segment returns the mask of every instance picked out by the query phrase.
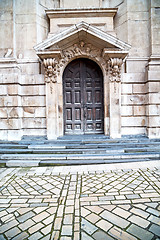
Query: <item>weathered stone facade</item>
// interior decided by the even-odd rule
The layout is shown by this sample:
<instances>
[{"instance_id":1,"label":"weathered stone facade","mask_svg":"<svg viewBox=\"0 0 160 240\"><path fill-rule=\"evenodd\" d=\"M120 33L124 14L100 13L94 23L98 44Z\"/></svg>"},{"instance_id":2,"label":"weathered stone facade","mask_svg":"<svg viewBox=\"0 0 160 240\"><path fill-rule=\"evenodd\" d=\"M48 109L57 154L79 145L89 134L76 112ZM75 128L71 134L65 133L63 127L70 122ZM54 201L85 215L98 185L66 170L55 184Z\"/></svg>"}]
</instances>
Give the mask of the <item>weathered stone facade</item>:
<instances>
[{"instance_id":1,"label":"weathered stone facade","mask_svg":"<svg viewBox=\"0 0 160 240\"><path fill-rule=\"evenodd\" d=\"M96 62L102 70L103 76L104 104L104 133L112 138L118 138L124 135L144 134L151 138L160 138L160 15L160 0L101 0L97 1L91 0L80 1L66 0L8 0L0 2L0 84L0 140L19 140L25 135L46 136L50 139L54 139L64 134L63 104L63 73L67 65L76 58L87 58Z\"/></svg>"}]
</instances>

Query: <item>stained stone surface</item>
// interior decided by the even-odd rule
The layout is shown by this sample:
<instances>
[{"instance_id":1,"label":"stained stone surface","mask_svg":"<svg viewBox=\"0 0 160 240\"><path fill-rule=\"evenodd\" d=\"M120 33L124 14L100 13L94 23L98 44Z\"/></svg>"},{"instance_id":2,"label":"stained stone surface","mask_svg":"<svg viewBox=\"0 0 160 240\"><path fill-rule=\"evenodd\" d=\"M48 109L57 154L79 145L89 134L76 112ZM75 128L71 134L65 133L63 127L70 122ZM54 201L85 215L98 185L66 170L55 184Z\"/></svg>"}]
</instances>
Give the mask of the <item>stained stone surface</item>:
<instances>
[{"instance_id":1,"label":"stained stone surface","mask_svg":"<svg viewBox=\"0 0 160 240\"><path fill-rule=\"evenodd\" d=\"M85 166L77 167L41 167L0 169L0 239L49 239L55 240L57 239L92 240L108 239L106 240L123 239L137 240L135 239L160 239L160 190L159 186L160 178L160 166L147 168L145 167L137 168L137 166L132 164L132 168L124 169L122 164L120 169L115 169L115 165L110 166L110 171L108 165L103 166L103 170L98 170L95 165L90 167Z\"/></svg>"}]
</instances>

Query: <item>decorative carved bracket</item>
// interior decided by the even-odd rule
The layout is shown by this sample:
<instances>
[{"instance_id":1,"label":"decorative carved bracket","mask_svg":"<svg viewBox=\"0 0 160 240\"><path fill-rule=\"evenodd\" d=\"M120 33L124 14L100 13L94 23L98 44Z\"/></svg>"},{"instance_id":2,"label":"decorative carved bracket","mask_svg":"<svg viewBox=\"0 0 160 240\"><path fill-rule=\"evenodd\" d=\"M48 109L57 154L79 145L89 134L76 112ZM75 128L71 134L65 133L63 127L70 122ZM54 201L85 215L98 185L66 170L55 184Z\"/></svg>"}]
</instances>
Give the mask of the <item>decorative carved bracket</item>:
<instances>
[{"instance_id":1,"label":"decorative carved bracket","mask_svg":"<svg viewBox=\"0 0 160 240\"><path fill-rule=\"evenodd\" d=\"M56 83L57 81L57 69L56 65L58 64L58 60L57 62L56 58L46 58L48 59L44 59L43 62L45 69L45 82L48 83Z\"/></svg>"},{"instance_id":2,"label":"decorative carved bracket","mask_svg":"<svg viewBox=\"0 0 160 240\"><path fill-rule=\"evenodd\" d=\"M116 82L120 82L121 80L121 68L123 61L122 59L116 58L111 58L109 61L109 72L110 74L109 78L111 82L116 81Z\"/></svg>"}]
</instances>

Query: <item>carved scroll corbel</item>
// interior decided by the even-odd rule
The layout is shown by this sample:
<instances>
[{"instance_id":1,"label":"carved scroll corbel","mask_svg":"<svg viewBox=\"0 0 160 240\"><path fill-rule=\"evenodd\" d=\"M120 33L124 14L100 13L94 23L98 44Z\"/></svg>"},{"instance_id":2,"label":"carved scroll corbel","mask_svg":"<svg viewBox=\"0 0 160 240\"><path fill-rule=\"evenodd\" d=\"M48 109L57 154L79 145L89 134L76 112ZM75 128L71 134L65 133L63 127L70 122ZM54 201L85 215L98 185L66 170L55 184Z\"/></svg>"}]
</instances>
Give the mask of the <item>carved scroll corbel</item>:
<instances>
[{"instance_id":1,"label":"carved scroll corbel","mask_svg":"<svg viewBox=\"0 0 160 240\"><path fill-rule=\"evenodd\" d=\"M109 78L111 82L120 82L121 80L121 68L123 61L122 59L116 58L111 58L109 61Z\"/></svg>"},{"instance_id":2,"label":"carved scroll corbel","mask_svg":"<svg viewBox=\"0 0 160 240\"><path fill-rule=\"evenodd\" d=\"M43 63L45 68L45 82L48 83L56 83L57 81L57 77L56 64L58 63L56 59L54 58L47 58L49 59L44 59Z\"/></svg>"}]
</instances>

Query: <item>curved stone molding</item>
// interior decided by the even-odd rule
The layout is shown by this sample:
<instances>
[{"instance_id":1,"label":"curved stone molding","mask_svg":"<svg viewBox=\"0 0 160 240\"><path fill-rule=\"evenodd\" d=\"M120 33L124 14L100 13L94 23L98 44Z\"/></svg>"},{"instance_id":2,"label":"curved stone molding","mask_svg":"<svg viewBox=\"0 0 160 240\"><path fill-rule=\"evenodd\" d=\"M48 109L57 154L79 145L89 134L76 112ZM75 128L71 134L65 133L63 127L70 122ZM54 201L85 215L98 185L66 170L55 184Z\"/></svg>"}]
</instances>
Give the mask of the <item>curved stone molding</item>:
<instances>
[{"instance_id":1,"label":"curved stone molding","mask_svg":"<svg viewBox=\"0 0 160 240\"><path fill-rule=\"evenodd\" d=\"M76 58L77 57L87 57L97 61L97 63L101 65L101 66L107 74L108 69L107 62L102 56L102 50L98 48L96 48L91 44L83 42L85 41L80 41L80 42L75 44L66 50L62 50L61 54L61 58L48 58L43 60L43 62L45 69L45 82L48 83L52 82L53 83L57 82L57 76L60 75L61 70L63 70L64 66L68 64L71 60Z\"/></svg>"},{"instance_id":2,"label":"curved stone molding","mask_svg":"<svg viewBox=\"0 0 160 240\"><path fill-rule=\"evenodd\" d=\"M111 58L109 61L109 72L110 74L109 78L111 82L116 81L116 82L120 82L121 80L121 68L123 61L122 59L116 58Z\"/></svg>"},{"instance_id":3,"label":"curved stone molding","mask_svg":"<svg viewBox=\"0 0 160 240\"><path fill-rule=\"evenodd\" d=\"M102 66L107 73L107 66L106 62L102 56L102 50L98 48L95 48L92 44L88 43L83 42L85 41L80 41L80 42L75 44L71 47L69 49L65 50L62 51L62 57L59 63L59 68L62 68L66 63L70 62L70 60L75 58L77 57L81 57L85 56L90 58L94 60Z\"/></svg>"},{"instance_id":4,"label":"curved stone molding","mask_svg":"<svg viewBox=\"0 0 160 240\"><path fill-rule=\"evenodd\" d=\"M48 59L44 59L43 62L45 69L45 82L48 83L53 82L51 83L56 83L57 81L57 69L56 65L57 67L58 61L54 58L46 58Z\"/></svg>"}]
</instances>

